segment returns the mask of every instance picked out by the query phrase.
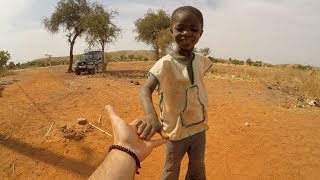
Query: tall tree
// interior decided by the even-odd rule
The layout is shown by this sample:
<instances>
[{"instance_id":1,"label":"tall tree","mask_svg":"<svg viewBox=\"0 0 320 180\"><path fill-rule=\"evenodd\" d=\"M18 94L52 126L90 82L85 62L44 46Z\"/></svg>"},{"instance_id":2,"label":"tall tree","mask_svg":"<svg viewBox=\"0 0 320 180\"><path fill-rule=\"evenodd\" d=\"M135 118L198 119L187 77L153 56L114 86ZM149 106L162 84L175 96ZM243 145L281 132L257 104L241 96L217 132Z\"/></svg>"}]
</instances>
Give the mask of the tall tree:
<instances>
[{"instance_id":1,"label":"tall tree","mask_svg":"<svg viewBox=\"0 0 320 180\"><path fill-rule=\"evenodd\" d=\"M133 31L137 32L136 41L140 41L152 46L156 53L158 59L159 58L165 53L165 52L171 45L173 41L170 31L169 32L170 26L170 15L166 13L166 12L162 10L154 11L149 9L145 15L134 22L135 24L135 28L137 28Z\"/></svg>"},{"instance_id":2,"label":"tall tree","mask_svg":"<svg viewBox=\"0 0 320 180\"><path fill-rule=\"evenodd\" d=\"M47 31L54 33L58 33L61 27L63 31L67 33L68 41L70 45L70 60L69 65L68 72L73 72L72 68L73 60L73 50L75 42L77 37L81 36L85 31L85 20L87 15L90 11L90 6L86 0L60 0L57 5L56 10L52 14L50 18L44 18L43 23Z\"/></svg>"},{"instance_id":3,"label":"tall tree","mask_svg":"<svg viewBox=\"0 0 320 180\"><path fill-rule=\"evenodd\" d=\"M104 9L103 6L97 3L93 3L95 4L92 4L92 10L89 14L86 19L86 25L88 30L87 33L86 39L87 43L91 46L100 46L102 50L102 72L106 72L106 63L104 54L106 44L110 43L114 43L116 40L121 31L121 29L114 24L113 20L118 13L117 11L111 11L109 12Z\"/></svg>"},{"instance_id":4,"label":"tall tree","mask_svg":"<svg viewBox=\"0 0 320 180\"><path fill-rule=\"evenodd\" d=\"M0 53L0 70L3 70L3 65L7 64L8 61L11 57L8 51L5 51L1 50Z\"/></svg>"}]
</instances>

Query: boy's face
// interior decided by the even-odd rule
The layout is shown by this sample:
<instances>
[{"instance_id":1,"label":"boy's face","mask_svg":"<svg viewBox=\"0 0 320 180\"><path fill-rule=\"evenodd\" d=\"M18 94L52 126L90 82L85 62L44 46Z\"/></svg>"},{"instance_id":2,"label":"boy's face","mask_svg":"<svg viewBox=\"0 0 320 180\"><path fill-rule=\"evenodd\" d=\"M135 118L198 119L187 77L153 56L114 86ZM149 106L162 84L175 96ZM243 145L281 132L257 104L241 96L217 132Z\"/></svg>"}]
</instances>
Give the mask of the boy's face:
<instances>
[{"instance_id":1,"label":"boy's face","mask_svg":"<svg viewBox=\"0 0 320 180\"><path fill-rule=\"evenodd\" d=\"M172 21L172 23L171 32L174 40L179 48L185 50L193 50L194 47L200 38L202 34L203 30L202 26L203 26L197 16L189 12L182 12L178 14L177 14Z\"/></svg>"}]
</instances>

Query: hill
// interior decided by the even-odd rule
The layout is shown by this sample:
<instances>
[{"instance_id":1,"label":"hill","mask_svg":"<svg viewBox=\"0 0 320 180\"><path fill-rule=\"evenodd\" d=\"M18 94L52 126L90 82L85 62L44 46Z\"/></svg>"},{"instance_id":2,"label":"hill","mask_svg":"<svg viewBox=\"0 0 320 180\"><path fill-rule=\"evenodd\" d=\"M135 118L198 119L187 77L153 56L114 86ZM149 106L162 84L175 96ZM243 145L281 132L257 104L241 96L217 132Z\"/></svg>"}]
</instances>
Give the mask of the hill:
<instances>
[{"instance_id":1,"label":"hill","mask_svg":"<svg viewBox=\"0 0 320 180\"><path fill-rule=\"evenodd\" d=\"M151 50L119 50L121 51L106 52L105 55L109 61L116 61L123 60L121 61L128 60L145 60L143 61L151 60L155 60L155 53ZM69 56L63 56L61 57L51 57L51 62L53 62L55 64L61 64L61 60L62 61L66 62L63 64L67 64L69 61ZM39 63L40 62L44 62L48 59L44 58L40 58L32 61L31 62ZM78 54L74 55L74 60L78 60L79 59L81 54Z\"/></svg>"}]
</instances>

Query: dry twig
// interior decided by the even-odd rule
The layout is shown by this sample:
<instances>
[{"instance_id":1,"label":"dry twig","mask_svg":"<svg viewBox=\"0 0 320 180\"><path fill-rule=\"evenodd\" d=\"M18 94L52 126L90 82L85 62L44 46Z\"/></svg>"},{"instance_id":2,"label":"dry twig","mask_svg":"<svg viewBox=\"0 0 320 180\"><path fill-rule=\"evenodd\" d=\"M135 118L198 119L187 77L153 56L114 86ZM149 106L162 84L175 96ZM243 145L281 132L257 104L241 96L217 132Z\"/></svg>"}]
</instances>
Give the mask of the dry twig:
<instances>
[{"instance_id":1,"label":"dry twig","mask_svg":"<svg viewBox=\"0 0 320 180\"><path fill-rule=\"evenodd\" d=\"M102 132L103 132L110 136L111 138L112 136L112 135L98 127L89 122L87 123L89 124Z\"/></svg>"},{"instance_id":2,"label":"dry twig","mask_svg":"<svg viewBox=\"0 0 320 180\"><path fill-rule=\"evenodd\" d=\"M101 114L98 120L99 127L100 125L101 127L101 122L102 116Z\"/></svg>"},{"instance_id":3,"label":"dry twig","mask_svg":"<svg viewBox=\"0 0 320 180\"><path fill-rule=\"evenodd\" d=\"M50 127L45 136L46 138L50 132L52 128L55 123L52 123Z\"/></svg>"}]
</instances>

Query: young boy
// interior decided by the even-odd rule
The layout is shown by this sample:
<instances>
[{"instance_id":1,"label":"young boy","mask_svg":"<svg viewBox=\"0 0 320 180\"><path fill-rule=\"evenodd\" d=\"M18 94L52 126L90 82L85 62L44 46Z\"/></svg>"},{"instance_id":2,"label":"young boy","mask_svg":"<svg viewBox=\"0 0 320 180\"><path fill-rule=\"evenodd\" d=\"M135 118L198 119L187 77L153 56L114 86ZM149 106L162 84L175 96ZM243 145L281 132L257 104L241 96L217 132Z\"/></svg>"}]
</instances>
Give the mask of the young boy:
<instances>
[{"instance_id":1,"label":"young boy","mask_svg":"<svg viewBox=\"0 0 320 180\"><path fill-rule=\"evenodd\" d=\"M163 179L179 179L180 165L184 155L188 153L189 162L186 179L206 179L204 159L206 138L205 132L208 128L207 117L207 93L204 84L204 75L213 63L207 58L199 54L193 52L194 47L200 38L203 32L203 17L201 12L196 8L189 6L185 6L179 8L174 11L171 17L171 32L176 45L174 50L156 62L149 72L148 78L140 92L140 98L145 115L142 119L142 123L138 126L138 133L142 139L150 139L157 132L164 132L168 136L169 140L166 145L166 159L163 174ZM160 93L160 103L159 101L161 123L159 122L158 117L152 102L152 93L158 85L159 95Z\"/></svg>"}]
</instances>

